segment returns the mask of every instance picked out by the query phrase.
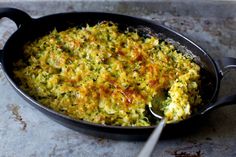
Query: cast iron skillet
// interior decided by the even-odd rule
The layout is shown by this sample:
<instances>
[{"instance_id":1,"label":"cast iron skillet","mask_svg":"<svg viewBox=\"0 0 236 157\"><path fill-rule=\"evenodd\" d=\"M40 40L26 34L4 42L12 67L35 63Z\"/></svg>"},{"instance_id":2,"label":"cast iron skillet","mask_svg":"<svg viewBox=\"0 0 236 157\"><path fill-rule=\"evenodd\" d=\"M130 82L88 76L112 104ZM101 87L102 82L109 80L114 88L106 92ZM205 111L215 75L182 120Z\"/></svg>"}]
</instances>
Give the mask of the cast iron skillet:
<instances>
[{"instance_id":1,"label":"cast iron skillet","mask_svg":"<svg viewBox=\"0 0 236 157\"><path fill-rule=\"evenodd\" d=\"M14 21L19 29L9 38L4 47L0 52L0 62L6 77L17 93L25 99L29 103L56 121L68 127L85 133L94 135L95 136L116 139L140 140L147 138L155 126L145 127L132 127L110 126L101 125L79 120L74 120L66 116L56 112L42 105L32 98L26 93L19 88L17 83L13 76L13 63L17 60L22 57L22 48L25 43L47 34L55 28L60 31L75 26L81 27L87 25L85 24L93 25L105 20L112 21L118 24L120 29L124 31L128 27L133 29L137 28L140 34L146 36L151 35L149 34L159 35L162 40L166 40L167 39L175 44L178 49L182 49L187 53L194 53L190 55L195 56L195 60L202 68L201 74L202 83L200 91L204 102L204 105L198 108L197 112L193 113L191 117L185 120L172 124L168 124L163 131L165 137L185 133L198 124L204 116L206 112L220 106L236 103L236 95L227 96L216 101L220 85L220 82L226 71L227 71L231 68L236 67L236 59L232 58L222 58L215 62L207 53L193 42L182 35L168 28L161 26L150 21L134 17L123 15L109 13L89 12L77 12L56 14L34 19L24 12L20 10L12 8L0 8L0 19L3 17L7 17Z\"/></svg>"}]
</instances>

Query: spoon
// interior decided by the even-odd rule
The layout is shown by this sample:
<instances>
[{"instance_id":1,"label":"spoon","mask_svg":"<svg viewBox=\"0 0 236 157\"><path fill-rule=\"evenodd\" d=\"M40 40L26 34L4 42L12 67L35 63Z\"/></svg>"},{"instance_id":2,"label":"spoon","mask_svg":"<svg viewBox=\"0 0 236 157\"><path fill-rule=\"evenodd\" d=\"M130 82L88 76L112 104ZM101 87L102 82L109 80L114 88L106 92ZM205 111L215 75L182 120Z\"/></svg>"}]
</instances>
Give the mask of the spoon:
<instances>
[{"instance_id":1,"label":"spoon","mask_svg":"<svg viewBox=\"0 0 236 157\"><path fill-rule=\"evenodd\" d=\"M165 127L166 123L166 119L162 116L161 116L155 112L153 111L152 107L149 106L149 110L152 115L157 118L161 120L158 125L152 133L148 139L142 150L140 152L138 156L139 157L150 157L156 144L158 141L164 127Z\"/></svg>"}]
</instances>

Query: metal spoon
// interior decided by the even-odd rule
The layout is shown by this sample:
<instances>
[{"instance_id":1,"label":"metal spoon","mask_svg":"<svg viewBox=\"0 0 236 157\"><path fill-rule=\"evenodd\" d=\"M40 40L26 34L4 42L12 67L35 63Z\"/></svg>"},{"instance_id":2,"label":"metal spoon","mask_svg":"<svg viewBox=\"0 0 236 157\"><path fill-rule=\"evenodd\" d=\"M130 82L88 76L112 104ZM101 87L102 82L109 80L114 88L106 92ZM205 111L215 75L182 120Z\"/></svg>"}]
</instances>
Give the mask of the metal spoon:
<instances>
[{"instance_id":1,"label":"metal spoon","mask_svg":"<svg viewBox=\"0 0 236 157\"><path fill-rule=\"evenodd\" d=\"M166 119L153 111L151 107L149 105L149 110L153 116L157 117L155 118L161 119L161 120L158 125L152 133L148 139L142 150L140 152L138 156L139 157L150 157L156 144L158 141L164 127L165 127L166 123Z\"/></svg>"}]
</instances>

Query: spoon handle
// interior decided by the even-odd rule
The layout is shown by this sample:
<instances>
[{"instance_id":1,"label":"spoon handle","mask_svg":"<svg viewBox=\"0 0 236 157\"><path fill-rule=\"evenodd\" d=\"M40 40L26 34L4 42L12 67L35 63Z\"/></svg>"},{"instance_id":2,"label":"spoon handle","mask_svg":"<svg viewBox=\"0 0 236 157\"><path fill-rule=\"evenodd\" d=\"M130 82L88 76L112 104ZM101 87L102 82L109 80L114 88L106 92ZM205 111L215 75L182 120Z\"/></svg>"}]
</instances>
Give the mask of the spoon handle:
<instances>
[{"instance_id":1,"label":"spoon handle","mask_svg":"<svg viewBox=\"0 0 236 157\"><path fill-rule=\"evenodd\" d=\"M148 140L141 151L137 157L150 157L155 146L158 141L163 129L164 128L166 123L165 122L165 118L162 118L162 119L158 125L152 133L148 139Z\"/></svg>"}]
</instances>

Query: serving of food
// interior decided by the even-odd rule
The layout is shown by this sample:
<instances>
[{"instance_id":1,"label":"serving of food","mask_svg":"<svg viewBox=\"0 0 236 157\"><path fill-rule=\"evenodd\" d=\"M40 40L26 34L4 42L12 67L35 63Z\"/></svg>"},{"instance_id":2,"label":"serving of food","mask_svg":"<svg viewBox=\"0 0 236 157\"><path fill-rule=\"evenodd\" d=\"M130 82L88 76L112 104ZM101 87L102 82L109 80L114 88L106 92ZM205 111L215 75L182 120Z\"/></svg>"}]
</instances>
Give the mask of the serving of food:
<instances>
[{"instance_id":1,"label":"serving of food","mask_svg":"<svg viewBox=\"0 0 236 157\"><path fill-rule=\"evenodd\" d=\"M141 36L137 31L130 30L120 31L117 24L109 21L103 21L95 25L79 28L75 27L59 32L56 29L49 34L29 43L24 46L24 57L16 62L14 66L14 71L15 77L19 82L20 88L42 104L56 111L72 118L106 125L127 126L148 126L152 125L145 108L153 105L157 106L166 118L168 123L185 119L189 117L193 111L195 107L200 105L202 100L199 93L200 81L200 66L196 64L191 56L181 53L171 44L161 40L154 36L146 37Z\"/></svg>"}]
</instances>

